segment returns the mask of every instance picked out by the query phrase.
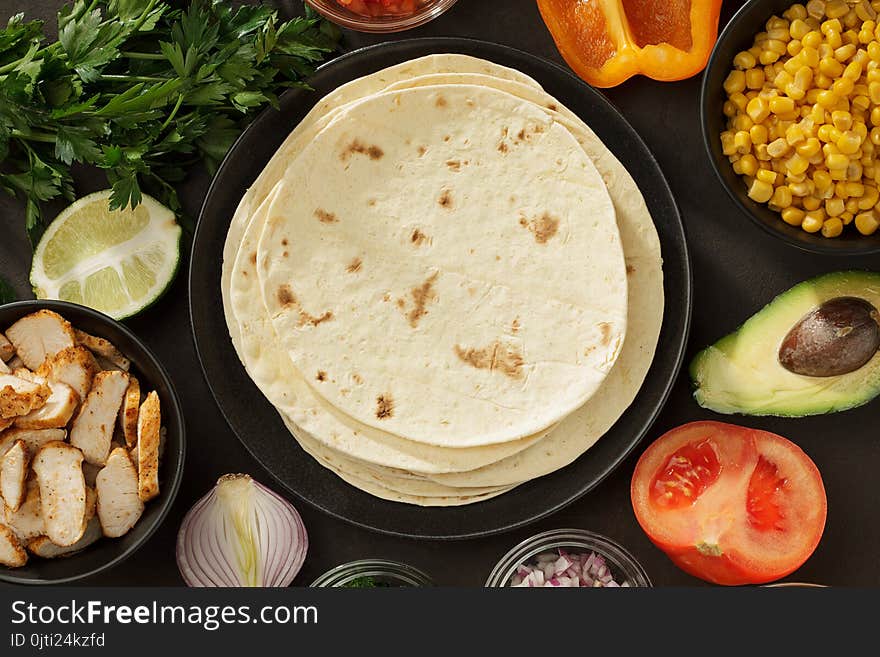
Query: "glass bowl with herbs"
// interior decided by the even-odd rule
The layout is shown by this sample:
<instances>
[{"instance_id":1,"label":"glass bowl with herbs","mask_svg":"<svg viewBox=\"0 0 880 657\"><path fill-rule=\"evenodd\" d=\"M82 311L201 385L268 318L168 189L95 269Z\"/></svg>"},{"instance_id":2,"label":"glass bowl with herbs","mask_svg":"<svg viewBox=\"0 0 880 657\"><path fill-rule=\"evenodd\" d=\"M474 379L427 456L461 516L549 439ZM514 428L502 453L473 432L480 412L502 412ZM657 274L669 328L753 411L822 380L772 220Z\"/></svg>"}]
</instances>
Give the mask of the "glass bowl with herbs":
<instances>
[{"instance_id":1,"label":"glass bowl with herbs","mask_svg":"<svg viewBox=\"0 0 880 657\"><path fill-rule=\"evenodd\" d=\"M593 588L648 587L652 586L648 575L632 555L620 545L606 537L582 529L558 529L536 535L515 546L499 560L486 581L485 587L586 587Z\"/></svg>"},{"instance_id":2,"label":"glass bowl with herbs","mask_svg":"<svg viewBox=\"0 0 880 657\"><path fill-rule=\"evenodd\" d=\"M346 563L333 568L322 575L311 584L312 587L371 588L418 587L429 587L434 585L430 577L423 572L409 565L392 561L376 559L366 559Z\"/></svg>"},{"instance_id":3,"label":"glass bowl with herbs","mask_svg":"<svg viewBox=\"0 0 880 657\"><path fill-rule=\"evenodd\" d=\"M363 32L386 33L401 31L422 25L436 18L453 6L457 0L305 0L309 5L329 20L345 28Z\"/></svg>"}]
</instances>

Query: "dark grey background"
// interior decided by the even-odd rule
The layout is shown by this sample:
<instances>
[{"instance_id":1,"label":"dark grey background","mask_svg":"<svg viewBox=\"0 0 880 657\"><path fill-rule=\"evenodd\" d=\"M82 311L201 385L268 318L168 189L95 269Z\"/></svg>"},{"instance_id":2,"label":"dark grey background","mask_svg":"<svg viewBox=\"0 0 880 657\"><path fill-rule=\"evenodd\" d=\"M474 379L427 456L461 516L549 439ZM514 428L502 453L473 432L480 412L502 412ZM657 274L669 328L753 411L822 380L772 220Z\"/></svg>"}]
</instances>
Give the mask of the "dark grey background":
<instances>
[{"instance_id":1,"label":"dark grey background","mask_svg":"<svg viewBox=\"0 0 880 657\"><path fill-rule=\"evenodd\" d=\"M640 133L666 173L687 227L695 277L695 311L688 356L732 329L782 290L810 276L839 269L879 267L880 257L835 258L798 252L763 233L735 208L712 173L699 135L699 78L676 83L660 83L637 77L606 94ZM626 546L644 566L656 585L698 585L702 583L678 570L649 542L636 523L629 502L629 481L640 448L600 487L565 510L525 530L469 542L424 543L376 535L325 517L304 505L299 506L310 535L310 553L295 584L306 585L329 567L357 558L380 557L405 561L425 570L441 585L480 586L499 557L513 544L539 531L567 526L580 527L608 535ZM182 272L166 297L145 314L126 323L153 348L168 369L189 415L187 468L173 512L149 543L123 565L86 583L93 585L181 585L174 560L175 537L182 515L224 472L247 472L269 484L272 480L250 457L222 420L200 371L188 326L185 278ZM798 420L739 418L738 423L775 431L797 442L813 457L823 474L829 501L828 521L824 537L813 557L788 579L839 585L876 586L880 581L880 567L876 547L880 542L875 501L880 449L876 403L844 414ZM390 37L458 35L504 43L558 62L562 62L532 0L461 0L452 10L426 27ZM3 229L0 239L0 274L12 282L21 299L30 297L28 278L31 252L23 231L23 206L3 196L0 201ZM725 419L700 409L691 398L686 377L680 375L670 400L649 436L650 440L680 423L703 418ZM59 0L0 0L0 21L19 11L53 22ZM187 211L196 216L209 182L204 172L196 170L181 190ZM101 174L81 172L77 192L84 193L107 187ZM348 33L345 49L377 42L380 38ZM743 2L726 1L722 14L722 26ZM287 0L278 4L282 14L298 10L299 3ZM219 313L217 331L226 332Z\"/></svg>"}]
</instances>

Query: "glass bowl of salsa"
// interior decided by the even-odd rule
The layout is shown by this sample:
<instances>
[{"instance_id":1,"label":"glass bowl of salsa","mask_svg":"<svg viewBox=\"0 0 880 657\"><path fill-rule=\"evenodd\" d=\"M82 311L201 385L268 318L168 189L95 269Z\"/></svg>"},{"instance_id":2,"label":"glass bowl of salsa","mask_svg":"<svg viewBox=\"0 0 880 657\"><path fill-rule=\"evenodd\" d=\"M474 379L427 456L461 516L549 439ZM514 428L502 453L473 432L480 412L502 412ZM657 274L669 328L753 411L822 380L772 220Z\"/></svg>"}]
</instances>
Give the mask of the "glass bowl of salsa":
<instances>
[{"instance_id":1,"label":"glass bowl of salsa","mask_svg":"<svg viewBox=\"0 0 880 657\"><path fill-rule=\"evenodd\" d=\"M401 31L422 25L437 17L454 5L457 0L305 0L311 7L331 21L345 28L365 32L385 33Z\"/></svg>"}]
</instances>

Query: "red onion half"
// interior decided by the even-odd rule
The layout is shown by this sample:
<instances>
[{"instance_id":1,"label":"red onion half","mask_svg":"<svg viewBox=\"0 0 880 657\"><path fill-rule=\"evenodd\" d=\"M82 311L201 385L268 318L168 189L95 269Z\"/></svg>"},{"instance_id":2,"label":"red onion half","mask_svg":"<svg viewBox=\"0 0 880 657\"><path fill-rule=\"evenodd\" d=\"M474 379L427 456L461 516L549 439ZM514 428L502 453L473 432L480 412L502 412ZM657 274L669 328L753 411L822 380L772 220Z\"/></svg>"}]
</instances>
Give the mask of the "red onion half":
<instances>
[{"instance_id":1,"label":"red onion half","mask_svg":"<svg viewBox=\"0 0 880 657\"><path fill-rule=\"evenodd\" d=\"M243 474L227 474L220 478L215 487L195 504L185 517L178 534L176 557L179 570L186 584L191 587L284 587L291 583L303 564L308 546L308 537L300 515L290 503L271 490Z\"/></svg>"}]
</instances>

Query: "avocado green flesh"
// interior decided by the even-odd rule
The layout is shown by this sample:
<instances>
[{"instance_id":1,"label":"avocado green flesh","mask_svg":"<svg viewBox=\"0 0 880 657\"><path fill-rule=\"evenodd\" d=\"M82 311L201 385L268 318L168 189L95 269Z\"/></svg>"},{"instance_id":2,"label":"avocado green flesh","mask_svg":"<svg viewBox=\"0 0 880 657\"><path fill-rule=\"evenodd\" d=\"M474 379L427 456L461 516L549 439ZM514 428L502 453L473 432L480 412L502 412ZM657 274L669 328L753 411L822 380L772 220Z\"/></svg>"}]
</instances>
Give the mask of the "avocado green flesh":
<instances>
[{"instance_id":1,"label":"avocado green flesh","mask_svg":"<svg viewBox=\"0 0 880 657\"><path fill-rule=\"evenodd\" d=\"M749 319L738 329L697 354L690 366L690 377L695 388L694 397L701 406L725 414L771 415L796 417L842 411L865 404L880 393L880 351L862 367L851 373L830 377L812 377L795 374L782 367L778 360L779 347L790 330L806 315L824 302L837 297L848 296L861 297L880 310L880 273L848 271L829 273L803 282L783 293Z\"/></svg>"}]
</instances>

